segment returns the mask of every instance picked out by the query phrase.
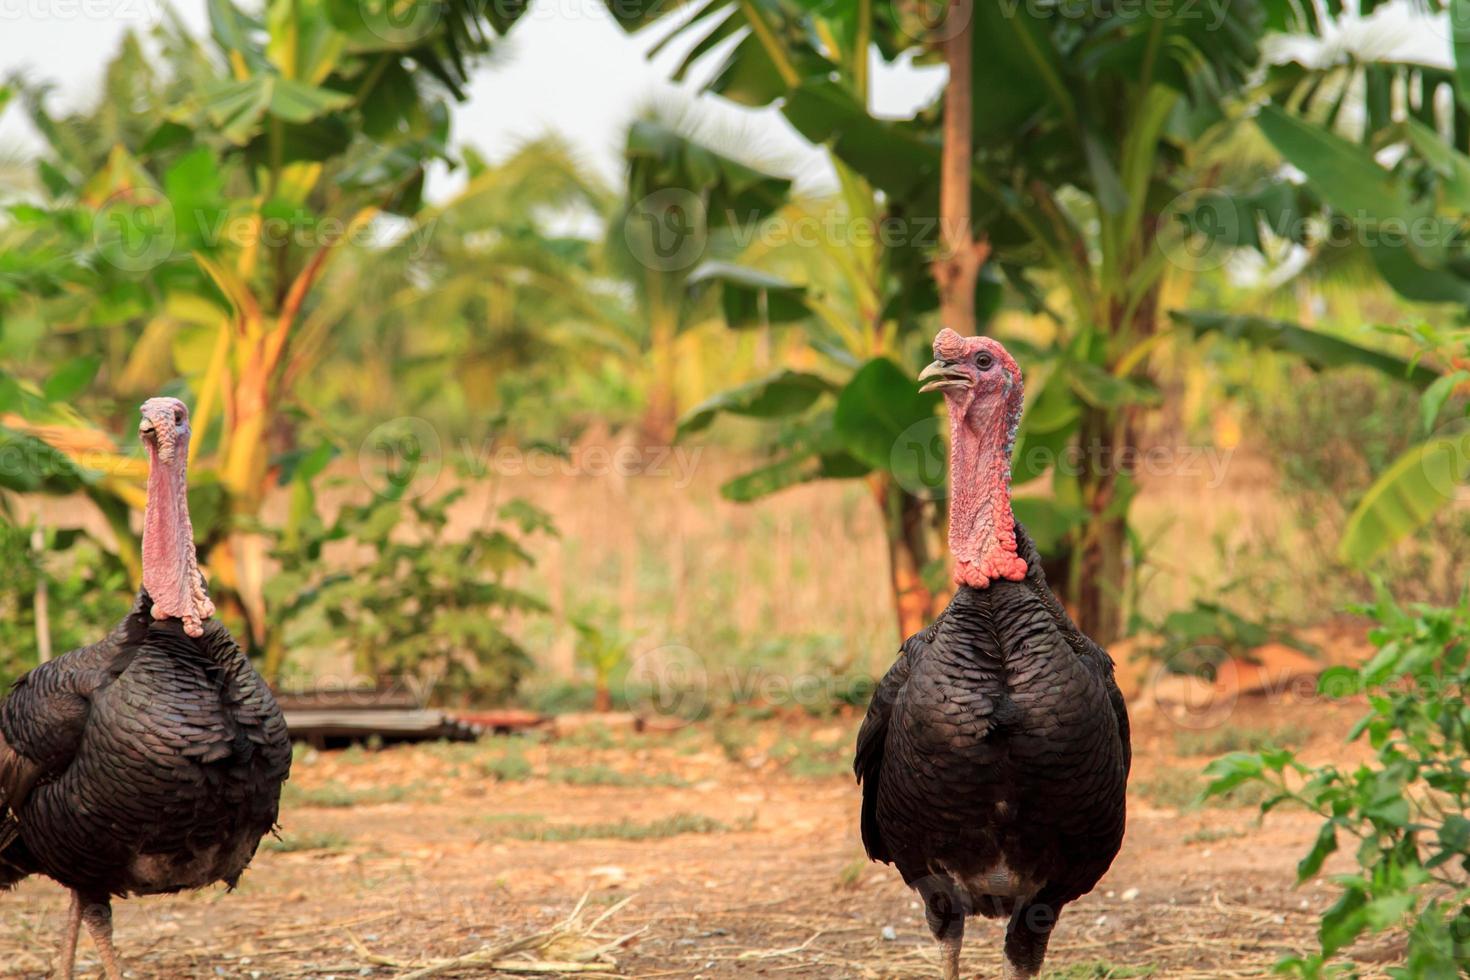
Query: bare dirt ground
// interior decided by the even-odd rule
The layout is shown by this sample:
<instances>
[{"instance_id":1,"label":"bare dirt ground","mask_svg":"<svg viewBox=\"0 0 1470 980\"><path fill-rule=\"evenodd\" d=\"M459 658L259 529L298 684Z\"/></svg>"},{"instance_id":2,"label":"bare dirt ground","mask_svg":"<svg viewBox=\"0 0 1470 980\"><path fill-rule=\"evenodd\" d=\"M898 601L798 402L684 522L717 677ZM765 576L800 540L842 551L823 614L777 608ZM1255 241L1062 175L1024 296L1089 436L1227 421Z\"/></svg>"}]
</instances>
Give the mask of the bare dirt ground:
<instances>
[{"instance_id":1,"label":"bare dirt ground","mask_svg":"<svg viewBox=\"0 0 1470 980\"><path fill-rule=\"evenodd\" d=\"M917 905L890 868L864 862L857 834L857 790L844 768L857 717L696 726L673 734L611 735L596 729L561 740L498 739L477 745L298 754L280 840L261 853L239 889L122 902L116 915L118 941L132 978L312 978L409 975L413 966L537 933L564 919L585 894L584 924L612 909L594 931L609 939L626 938L591 975L631 977L932 977L938 963ZM1331 884L1293 885L1294 866L1317 830L1310 815L1282 812L1258 825L1253 806L1196 806L1190 799L1201 785L1199 739L1157 713L1137 718L1129 832L1121 856L1095 892L1067 909L1052 943L1047 978L1264 977L1281 954L1310 948L1317 915L1334 899ZM66 906L60 888L34 879L0 901L0 977L47 976ZM1357 707L1241 702L1221 733L1287 733L1308 759L1337 755ZM972 919L963 962L970 976L1000 976L1000 924ZM1357 952L1365 976L1382 975L1396 948L1388 940ZM572 937L532 955L541 961L569 958L589 941ZM446 971L439 976L509 976L481 965ZM84 937L80 973L98 975L96 955Z\"/></svg>"}]
</instances>

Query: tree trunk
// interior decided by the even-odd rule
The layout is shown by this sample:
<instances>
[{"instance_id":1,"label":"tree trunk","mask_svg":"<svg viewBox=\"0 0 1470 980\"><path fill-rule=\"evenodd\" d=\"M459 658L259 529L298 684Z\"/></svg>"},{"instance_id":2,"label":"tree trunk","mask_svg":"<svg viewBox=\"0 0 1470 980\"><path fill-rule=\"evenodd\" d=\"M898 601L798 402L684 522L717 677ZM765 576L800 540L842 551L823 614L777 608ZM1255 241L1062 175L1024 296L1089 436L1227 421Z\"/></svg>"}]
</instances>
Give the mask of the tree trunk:
<instances>
[{"instance_id":1,"label":"tree trunk","mask_svg":"<svg viewBox=\"0 0 1470 980\"><path fill-rule=\"evenodd\" d=\"M925 583L923 573L930 556L923 501L905 491L885 475L875 475L871 479L873 494L883 516L886 542L888 546L891 592L901 639L926 629L938 613L936 596Z\"/></svg>"},{"instance_id":2,"label":"tree trunk","mask_svg":"<svg viewBox=\"0 0 1470 980\"><path fill-rule=\"evenodd\" d=\"M986 243L976 243L971 230L971 165L973 156L972 57L973 0L952 0L941 28L945 35L942 46L949 73L945 96L940 196L940 219L941 253L932 266L940 301L941 324L967 337L977 332L975 293L979 271L989 251Z\"/></svg>"},{"instance_id":3,"label":"tree trunk","mask_svg":"<svg viewBox=\"0 0 1470 980\"><path fill-rule=\"evenodd\" d=\"M675 354L677 335L677 314L667 310L655 310L650 325L650 357L653 375L642 427L642 437L646 446L669 446L673 441L678 414L675 386L677 376Z\"/></svg>"},{"instance_id":4,"label":"tree trunk","mask_svg":"<svg viewBox=\"0 0 1470 980\"><path fill-rule=\"evenodd\" d=\"M1080 471L1078 478L1082 503L1089 516L1073 556L1070 592L1081 628L1102 645L1124 636L1129 579L1129 555L1128 512L1134 488L1134 468L1138 453L1138 416L1143 406L1127 402L1112 408L1084 405L1079 427ZM1107 312L1108 342L1112 351L1129 350L1155 333L1160 284L1156 282L1131 310L1116 302ZM1144 243L1151 248L1156 218L1147 217ZM1132 377L1141 373L1140 365L1133 365L1124 372ZM1119 367L1111 361L1107 366L1110 373Z\"/></svg>"},{"instance_id":5,"label":"tree trunk","mask_svg":"<svg viewBox=\"0 0 1470 980\"><path fill-rule=\"evenodd\" d=\"M1080 628L1100 644L1106 645L1123 634L1123 605L1127 572L1125 559L1127 544L1126 504L1118 499L1121 465L1130 460L1131 430L1124 413L1085 405L1079 432L1081 465L1078 479L1083 505L1089 515L1073 557L1073 573L1070 577L1071 598Z\"/></svg>"}]
</instances>

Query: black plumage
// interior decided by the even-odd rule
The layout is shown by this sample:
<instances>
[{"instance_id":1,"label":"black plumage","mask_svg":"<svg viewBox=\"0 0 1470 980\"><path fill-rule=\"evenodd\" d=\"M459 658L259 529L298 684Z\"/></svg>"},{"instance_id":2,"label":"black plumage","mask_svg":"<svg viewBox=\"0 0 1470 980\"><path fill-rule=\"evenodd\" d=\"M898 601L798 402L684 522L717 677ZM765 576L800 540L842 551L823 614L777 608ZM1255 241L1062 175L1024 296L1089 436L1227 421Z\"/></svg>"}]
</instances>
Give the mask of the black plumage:
<instances>
[{"instance_id":1,"label":"black plumage","mask_svg":"<svg viewBox=\"0 0 1470 980\"><path fill-rule=\"evenodd\" d=\"M1080 632L1047 586L1034 545L1017 524L1017 550L1029 569L1023 581L996 580L983 589L962 585L935 624L904 642L900 656L878 687L858 736L855 770L862 787L861 835L870 858L892 863L924 899L928 923L945 949L945 975L956 976L965 918L971 914L1009 919L1005 945L1008 977L1030 977L1039 971L1051 930L1063 906L1090 891L1107 870L1120 847L1124 832L1126 780L1131 761L1128 718L1108 654Z\"/></svg>"},{"instance_id":2,"label":"black plumage","mask_svg":"<svg viewBox=\"0 0 1470 980\"><path fill-rule=\"evenodd\" d=\"M270 691L223 625L206 619L201 637L189 637L180 619L152 619L152 602L144 591L127 617L103 640L42 665L20 679L0 707L0 888L33 874L49 876L73 891L73 907L61 973L69 977L78 921L85 922L97 941L109 976L118 970L110 945L110 898L165 893L222 882L233 887L277 819L281 786L290 771L291 749L284 719Z\"/></svg>"}]
</instances>

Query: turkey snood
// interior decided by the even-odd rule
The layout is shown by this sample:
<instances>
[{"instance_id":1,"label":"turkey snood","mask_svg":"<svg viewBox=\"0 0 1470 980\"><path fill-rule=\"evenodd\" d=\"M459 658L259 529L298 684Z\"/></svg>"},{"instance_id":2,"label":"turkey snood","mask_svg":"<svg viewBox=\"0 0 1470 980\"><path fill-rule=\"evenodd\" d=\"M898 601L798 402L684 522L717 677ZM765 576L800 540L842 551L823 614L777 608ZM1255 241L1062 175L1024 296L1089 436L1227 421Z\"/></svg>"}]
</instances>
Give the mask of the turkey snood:
<instances>
[{"instance_id":1,"label":"turkey snood","mask_svg":"<svg viewBox=\"0 0 1470 980\"><path fill-rule=\"evenodd\" d=\"M138 432L148 451L149 471L142 546L143 584L152 600L152 614L155 619L179 618L183 623L185 633L195 638L203 635L202 621L213 615L214 607L205 590L198 568L187 498L187 459L191 432L186 407L176 398L158 397L147 400L140 408L142 416Z\"/></svg>"},{"instance_id":2,"label":"turkey snood","mask_svg":"<svg viewBox=\"0 0 1470 980\"><path fill-rule=\"evenodd\" d=\"M923 389L944 391L950 422L950 510L949 547L955 559L954 578L960 584L984 589L995 579L1024 580L1028 565L1017 553L1015 522L1010 499L1011 457L1023 403L1023 385L1017 364L1000 343L988 337L964 338L947 327L936 336L933 347L936 360L920 376L932 380Z\"/></svg>"}]
</instances>

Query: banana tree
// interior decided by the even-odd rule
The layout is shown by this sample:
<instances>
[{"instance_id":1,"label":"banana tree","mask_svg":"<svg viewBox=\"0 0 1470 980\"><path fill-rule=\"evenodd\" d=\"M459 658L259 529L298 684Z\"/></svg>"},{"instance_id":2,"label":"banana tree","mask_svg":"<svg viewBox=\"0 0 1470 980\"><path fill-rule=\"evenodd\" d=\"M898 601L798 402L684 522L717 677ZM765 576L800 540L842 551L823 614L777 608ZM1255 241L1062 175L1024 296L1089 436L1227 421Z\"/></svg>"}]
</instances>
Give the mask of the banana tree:
<instances>
[{"instance_id":1,"label":"banana tree","mask_svg":"<svg viewBox=\"0 0 1470 980\"><path fill-rule=\"evenodd\" d=\"M1266 30L1295 22L1295 7L1285 2L1236 3L1219 8L1217 21L1186 11L1149 7L1102 13L1029 5L975 4L958 19L923 23L910 5L810 5L768 1L705 0L669 32L691 42L674 75L703 71L711 91L751 105L778 104L787 121L881 195L885 209L914 228L938 226L943 213L937 195L948 133L951 149L966 127L944 124L934 105L905 120L879 119L870 110L866 77L870 54L933 61L960 36L970 39L972 153L967 153L971 203L967 228L945 229L947 249L928 252L949 261L973 240L988 242L991 280L1005 282L1011 299L1048 313L1056 322L1056 342L1039 354L1047 368L1032 372L1038 445L1055 450L1075 443L1079 467L1052 469L1057 512L1083 515L1069 533L1071 599L1085 627L1104 641L1119 634L1128 575L1127 519L1140 413L1157 400L1145 373L1148 357L1160 341L1159 306L1164 281L1173 268L1159 238L1169 202L1197 181L1194 156L1204 134L1233 122L1225 110L1245 96ZM659 3L608 5L625 29L639 30L674 9Z\"/></svg>"},{"instance_id":2,"label":"banana tree","mask_svg":"<svg viewBox=\"0 0 1470 980\"><path fill-rule=\"evenodd\" d=\"M1402 297L1441 311L1440 319L1463 316L1470 303L1470 243L1463 224L1470 211L1470 1L1433 6L1444 12L1453 36L1454 65L1447 67L1344 52L1327 61L1306 57L1272 66L1265 84L1270 97L1255 116L1255 124L1281 156L1305 176L1305 186L1282 193L1282 184L1200 202L1229 219L1212 223L1223 244L1264 249L1265 229L1311 253L1348 252L1366 257L1366 265ZM1220 331L1301 356L1316 365L1350 363L1371 366L1421 389L1423 441L1392 462L1360 498L1346 523L1338 551L1341 560L1362 566L1429 521L1470 477L1470 408L1460 396L1470 389L1470 344L1462 331L1445 330L1428 322L1399 330L1419 353L1409 361L1284 323L1266 324L1256 318L1182 315L1180 319L1199 332Z\"/></svg>"},{"instance_id":3,"label":"banana tree","mask_svg":"<svg viewBox=\"0 0 1470 980\"><path fill-rule=\"evenodd\" d=\"M470 67L515 16L466 0L449 0L406 7L332 0L270 0L258 18L226 0L209 0L210 38L197 40L175 22L162 28L163 68L138 75L157 102L141 119L101 107L100 119L120 118L100 160L84 120L56 120L46 111L44 92L27 92L32 117L50 145L37 167L46 202L11 208L11 220L37 229L38 247L80 256L83 280L34 299L29 312L56 335L89 327L109 331L109 346L148 351L135 382L156 384L176 376L194 396L196 473L218 482L229 500L228 516L209 562L213 582L238 602L253 652L265 652L270 671L279 669L281 652L268 627L263 598L266 546L257 518L272 478L273 457L289 447L290 407L339 320L319 312L322 277L345 243L360 239L381 215L418 212L427 167L448 157L449 100L463 97ZM135 65L108 76L130 77ZM122 57L138 58L131 41Z\"/></svg>"},{"instance_id":4,"label":"banana tree","mask_svg":"<svg viewBox=\"0 0 1470 980\"><path fill-rule=\"evenodd\" d=\"M636 120L628 130L624 154L628 172L624 203L610 221L604 250L609 266L633 286L638 318L646 323L645 345L653 369L642 436L652 444L667 444L673 437L677 414L675 345L678 335L694 318L685 301L690 275L700 261L731 250L730 233L755 228L782 205L790 189L790 181L749 167L681 132L677 125L654 115Z\"/></svg>"}]
</instances>

